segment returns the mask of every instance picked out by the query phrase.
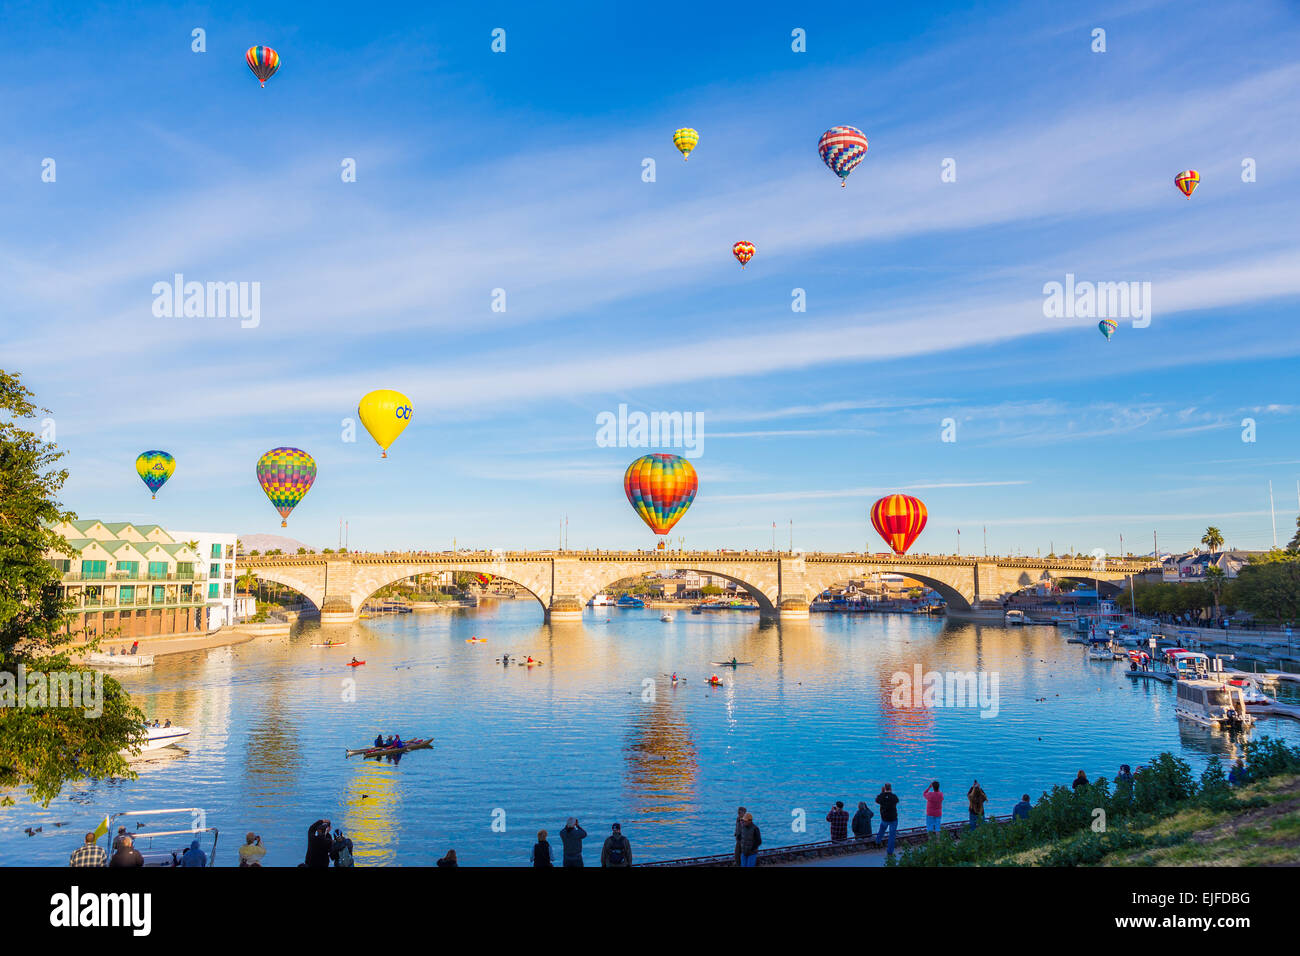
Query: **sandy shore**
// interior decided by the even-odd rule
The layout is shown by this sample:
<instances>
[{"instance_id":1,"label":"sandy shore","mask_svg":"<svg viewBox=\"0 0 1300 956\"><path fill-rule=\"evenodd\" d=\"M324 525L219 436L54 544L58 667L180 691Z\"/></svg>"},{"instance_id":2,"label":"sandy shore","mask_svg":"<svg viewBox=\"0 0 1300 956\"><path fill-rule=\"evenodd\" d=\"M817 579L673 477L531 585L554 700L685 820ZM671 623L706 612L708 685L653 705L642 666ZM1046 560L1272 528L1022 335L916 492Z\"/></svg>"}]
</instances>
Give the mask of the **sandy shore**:
<instances>
[{"instance_id":1,"label":"sandy shore","mask_svg":"<svg viewBox=\"0 0 1300 956\"><path fill-rule=\"evenodd\" d=\"M162 656L212 648L240 644L253 640L260 635L248 633L229 626L206 634L193 634L140 638L137 653ZM129 652L132 641L108 640L101 643L100 650L105 653L115 650L119 653ZM81 657L79 649L72 649L74 657Z\"/></svg>"}]
</instances>

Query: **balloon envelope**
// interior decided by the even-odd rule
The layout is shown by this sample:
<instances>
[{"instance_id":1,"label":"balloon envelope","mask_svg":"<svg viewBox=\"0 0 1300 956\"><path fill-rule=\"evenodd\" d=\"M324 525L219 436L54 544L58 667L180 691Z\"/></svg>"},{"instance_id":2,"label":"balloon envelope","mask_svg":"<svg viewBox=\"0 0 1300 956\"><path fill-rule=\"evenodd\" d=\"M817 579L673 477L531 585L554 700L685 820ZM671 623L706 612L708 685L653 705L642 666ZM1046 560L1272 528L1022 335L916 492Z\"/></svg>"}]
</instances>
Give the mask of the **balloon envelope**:
<instances>
[{"instance_id":1,"label":"balloon envelope","mask_svg":"<svg viewBox=\"0 0 1300 956\"><path fill-rule=\"evenodd\" d=\"M847 126L836 126L826 131L819 140L818 151L825 165L841 179L841 186L846 185L845 179L859 163L864 159L868 149L868 142L864 134L856 128Z\"/></svg>"},{"instance_id":2,"label":"balloon envelope","mask_svg":"<svg viewBox=\"0 0 1300 956\"><path fill-rule=\"evenodd\" d=\"M874 503L870 512L871 521L876 530L897 555L905 554L924 528L928 515L925 505L917 498L902 494L893 494L881 498Z\"/></svg>"},{"instance_id":3,"label":"balloon envelope","mask_svg":"<svg viewBox=\"0 0 1300 956\"><path fill-rule=\"evenodd\" d=\"M1194 170L1185 170L1176 175L1174 182L1176 186L1184 195L1189 200L1192 194L1200 182L1200 176L1198 171Z\"/></svg>"},{"instance_id":4,"label":"balloon envelope","mask_svg":"<svg viewBox=\"0 0 1300 956\"><path fill-rule=\"evenodd\" d=\"M746 241L738 241L733 246L733 256L740 262L743 270L745 265L754 255L756 251L754 244Z\"/></svg>"},{"instance_id":5,"label":"balloon envelope","mask_svg":"<svg viewBox=\"0 0 1300 956\"><path fill-rule=\"evenodd\" d=\"M626 496L636 512L655 534L666 535L687 511L697 492L698 484L696 472L688 460L677 455L656 453L643 456L630 464L625 473L624 484Z\"/></svg>"},{"instance_id":6,"label":"balloon envelope","mask_svg":"<svg viewBox=\"0 0 1300 956\"><path fill-rule=\"evenodd\" d=\"M382 457L387 457L386 450L408 425L413 413L410 399L402 393L389 389L380 389L368 393L359 401L358 415L363 425L382 450Z\"/></svg>"},{"instance_id":7,"label":"balloon envelope","mask_svg":"<svg viewBox=\"0 0 1300 956\"><path fill-rule=\"evenodd\" d=\"M137 473L152 493L152 497L156 499L156 493L171 476L175 469L175 462L173 456L165 451L157 450L151 450L140 453L135 462Z\"/></svg>"},{"instance_id":8,"label":"balloon envelope","mask_svg":"<svg viewBox=\"0 0 1300 956\"><path fill-rule=\"evenodd\" d=\"M280 64L279 54L274 49L264 46L252 46L246 53L246 61L250 69L259 80L264 89L266 80L277 72Z\"/></svg>"},{"instance_id":9,"label":"balloon envelope","mask_svg":"<svg viewBox=\"0 0 1300 956\"><path fill-rule=\"evenodd\" d=\"M287 447L277 447L263 454L256 464L257 479L263 490L282 518L282 527L287 527L287 517L306 494L314 482L317 472L316 462L308 453L299 449Z\"/></svg>"},{"instance_id":10,"label":"balloon envelope","mask_svg":"<svg viewBox=\"0 0 1300 956\"><path fill-rule=\"evenodd\" d=\"M684 161L689 159L689 156L698 143L699 139L699 135L697 131L691 128L682 128L676 130L673 135L673 140L674 144L683 155Z\"/></svg>"},{"instance_id":11,"label":"balloon envelope","mask_svg":"<svg viewBox=\"0 0 1300 956\"><path fill-rule=\"evenodd\" d=\"M1098 323L1098 328L1108 341L1117 329L1117 323L1111 319L1104 319Z\"/></svg>"}]
</instances>

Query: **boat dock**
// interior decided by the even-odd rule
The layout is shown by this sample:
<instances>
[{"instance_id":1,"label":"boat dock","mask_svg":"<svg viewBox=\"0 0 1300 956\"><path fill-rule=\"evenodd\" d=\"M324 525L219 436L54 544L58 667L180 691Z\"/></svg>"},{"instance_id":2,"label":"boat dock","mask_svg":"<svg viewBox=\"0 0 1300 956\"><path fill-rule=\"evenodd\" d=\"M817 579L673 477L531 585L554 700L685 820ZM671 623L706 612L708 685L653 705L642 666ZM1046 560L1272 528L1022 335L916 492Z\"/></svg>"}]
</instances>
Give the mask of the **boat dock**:
<instances>
[{"instance_id":1,"label":"boat dock","mask_svg":"<svg viewBox=\"0 0 1300 956\"><path fill-rule=\"evenodd\" d=\"M1168 672L1145 670L1140 669L1138 670L1129 670L1125 672L1127 677L1135 679L1150 679L1166 683L1173 683L1175 679L1174 675Z\"/></svg>"},{"instance_id":2,"label":"boat dock","mask_svg":"<svg viewBox=\"0 0 1300 956\"><path fill-rule=\"evenodd\" d=\"M1300 721L1300 707L1275 702L1271 704L1247 704L1247 710L1249 714L1257 716L1274 716L1288 718Z\"/></svg>"},{"instance_id":3,"label":"boat dock","mask_svg":"<svg viewBox=\"0 0 1300 956\"><path fill-rule=\"evenodd\" d=\"M758 865L780 865L830 857L839 857L881 850L886 844L876 842L875 837L853 838L838 842L828 840L782 847L760 848L758 855ZM639 867L735 867L735 850L731 852L634 864ZM897 848L924 844L928 838L926 826L920 826L897 830L895 841ZM941 825L941 832L953 839L958 839L970 829L966 821L955 821ZM985 817L985 822L993 821L1005 823L1013 819L1009 814Z\"/></svg>"}]
</instances>

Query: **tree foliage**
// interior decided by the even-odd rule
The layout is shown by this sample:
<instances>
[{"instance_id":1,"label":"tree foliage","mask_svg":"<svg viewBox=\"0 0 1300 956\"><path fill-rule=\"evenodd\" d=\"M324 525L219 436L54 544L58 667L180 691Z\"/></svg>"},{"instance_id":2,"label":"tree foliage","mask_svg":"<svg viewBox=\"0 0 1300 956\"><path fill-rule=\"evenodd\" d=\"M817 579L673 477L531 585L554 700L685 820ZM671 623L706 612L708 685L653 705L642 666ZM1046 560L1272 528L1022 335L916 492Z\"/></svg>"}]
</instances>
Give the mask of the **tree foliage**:
<instances>
[{"instance_id":1,"label":"tree foliage","mask_svg":"<svg viewBox=\"0 0 1300 956\"><path fill-rule=\"evenodd\" d=\"M142 735L143 716L112 677L102 676L102 714L88 714L85 708L53 706L34 697L16 700L20 671L29 687L54 672L95 676L90 668L72 665L66 647L77 635L67 631L67 608L58 596L61 573L46 560L46 552L71 553L68 543L51 529L52 524L75 517L55 500L68 475L59 465L63 453L21 424L41 412L17 375L0 370L0 677L10 689L14 705L0 707L0 787L26 787L30 798L48 804L69 781L133 775L120 751L132 745Z\"/></svg>"}]
</instances>

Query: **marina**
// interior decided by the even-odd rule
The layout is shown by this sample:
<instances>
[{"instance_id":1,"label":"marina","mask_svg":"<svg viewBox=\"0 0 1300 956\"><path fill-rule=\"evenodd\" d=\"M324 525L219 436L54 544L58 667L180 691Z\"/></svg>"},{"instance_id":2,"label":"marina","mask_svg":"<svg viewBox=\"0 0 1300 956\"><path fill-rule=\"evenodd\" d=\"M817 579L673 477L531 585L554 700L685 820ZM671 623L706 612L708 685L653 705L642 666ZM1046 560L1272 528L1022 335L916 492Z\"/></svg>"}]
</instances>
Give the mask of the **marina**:
<instances>
[{"instance_id":1,"label":"marina","mask_svg":"<svg viewBox=\"0 0 1300 956\"><path fill-rule=\"evenodd\" d=\"M510 832L557 828L575 814L595 837L618 819L635 847L637 864L729 853L734 806L742 802L756 814L768 855L825 838L825 799L868 800L888 781L900 794L900 833L923 822L920 791L933 778L956 790L977 777L990 797L989 815L1005 814L1025 791L1035 796L1084 768L1094 777L1172 750L1199 770L1213 754L1228 763L1240 754L1239 735L1176 719L1174 687L1155 681L1124 679L1129 669L1089 660L1058 628L955 622L924 615L817 615L804 623L771 625L745 614L686 615L667 628L656 609L623 609L605 626L593 610L579 625L539 625L534 603L509 601L446 614L389 616L329 629L299 621L291 635L161 658L155 666L119 677L150 716L166 716L190 730L183 747L161 747L172 759L144 761L138 781L71 787L48 807L0 807L0 858L65 864L68 850L52 823L92 824L115 806L189 806L199 794L222 830L263 834L270 866L300 863L303 828L315 817L330 816L355 840L357 864L431 864L453 846L465 863L519 866L522 850ZM909 709L896 702L898 682L920 660L926 672L998 673L997 720L981 718L993 705ZM339 759L339 753L379 734L417 731L438 744L400 759ZM1300 723L1253 707L1250 731L1300 743ZM507 835L496 834L463 811L466 805L505 806L514 822ZM579 791L560 772L577 754L587 768ZM336 687L343 673L356 673L357 700L341 701ZM808 808L806 838L789 830L789 807ZM500 657L542 658L546 667L501 667ZM1279 707L1300 707L1300 698L1278 681ZM347 650L311 648L327 632ZM234 865L233 851L218 848L216 866ZM349 669L350 654L368 665Z\"/></svg>"}]
</instances>

